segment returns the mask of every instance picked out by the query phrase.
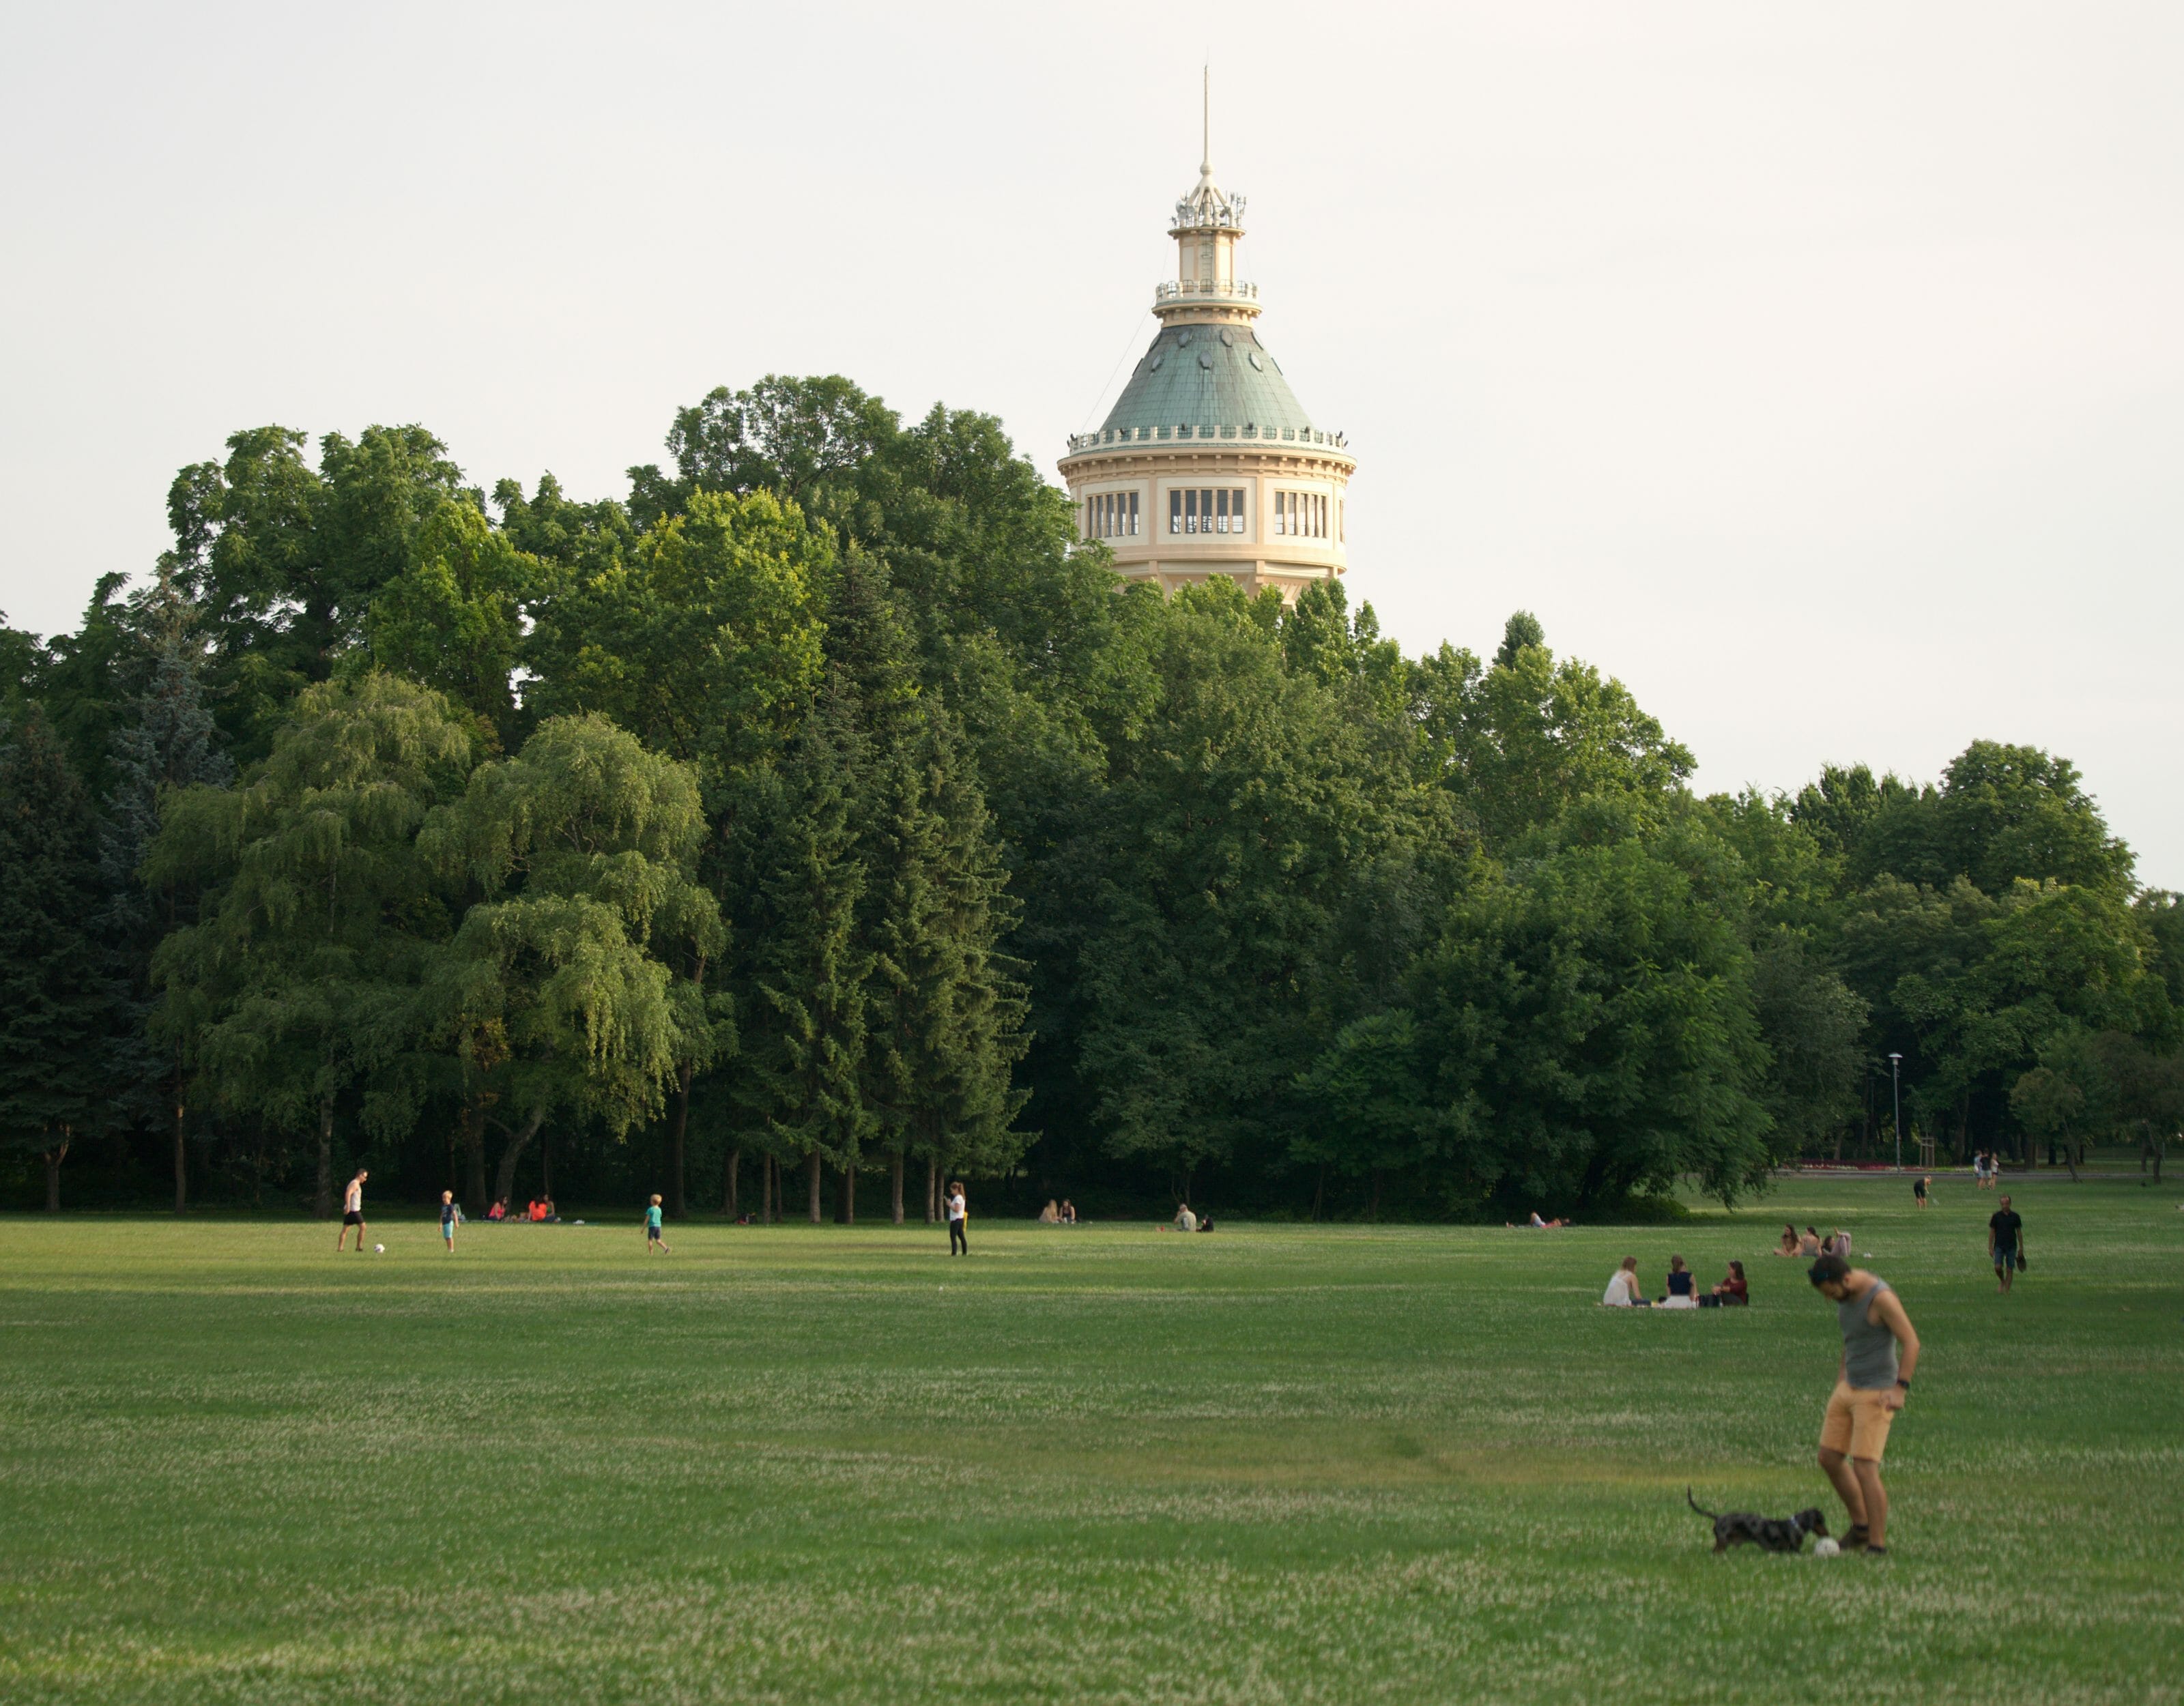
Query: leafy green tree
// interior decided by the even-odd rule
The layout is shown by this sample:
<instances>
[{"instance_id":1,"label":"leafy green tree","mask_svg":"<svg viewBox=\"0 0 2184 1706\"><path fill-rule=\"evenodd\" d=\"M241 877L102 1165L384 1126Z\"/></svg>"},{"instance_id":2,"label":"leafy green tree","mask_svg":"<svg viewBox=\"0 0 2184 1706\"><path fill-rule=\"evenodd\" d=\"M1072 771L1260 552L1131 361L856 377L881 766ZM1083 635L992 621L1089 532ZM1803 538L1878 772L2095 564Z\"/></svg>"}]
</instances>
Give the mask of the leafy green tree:
<instances>
[{"instance_id":1,"label":"leafy green tree","mask_svg":"<svg viewBox=\"0 0 2184 1706\"><path fill-rule=\"evenodd\" d=\"M300 1140L315 1139L315 1212L332 1213L332 1148L338 1104L355 1094L367 1132L388 1138L406 1129L415 1110L417 992L426 966L454 927L449 893L420 855L416 839L431 810L460 796L475 757L472 730L437 692L377 674L313 686L298 696L267 758L236 788L197 786L169 794L142 873L153 889L195 887L205 894L199 919L165 936L153 959L153 1038L197 1068L220 1104Z\"/></svg>"},{"instance_id":2,"label":"leafy green tree","mask_svg":"<svg viewBox=\"0 0 2184 1706\"><path fill-rule=\"evenodd\" d=\"M1412 1003L1425 1056L1437 1064L1432 1093L1451 1135L1451 1189L1460 1200L1493 1201L1513 1211L1542 1203L1582 1210L1694 1175L1724 1201L1756 1186L1774 1159L1763 1093L1768 1058L1751 995L1751 957L1732 925L1697 893L1686 873L1638 838L1566 847L1501 881L1479 884L1453 907L1442 940L1415 969Z\"/></svg>"},{"instance_id":3,"label":"leafy green tree","mask_svg":"<svg viewBox=\"0 0 2184 1706\"><path fill-rule=\"evenodd\" d=\"M1504 637L1496 653L1494 664L1500 668L1512 668L1516 665L1523 651L1528 648L1546 649L1544 626L1537 617L1529 611L1520 610L1513 614L1505 625Z\"/></svg>"},{"instance_id":4,"label":"leafy green tree","mask_svg":"<svg viewBox=\"0 0 2184 1706\"><path fill-rule=\"evenodd\" d=\"M34 704L21 719L0 730L0 1141L36 1153L45 1165L47 1209L59 1210L59 1170L75 1140L101 1128L107 1115L103 1056L113 1022L113 994L92 928L99 903L97 818L58 735Z\"/></svg>"},{"instance_id":5,"label":"leafy green tree","mask_svg":"<svg viewBox=\"0 0 2184 1706\"><path fill-rule=\"evenodd\" d=\"M1449 1148L1446 1124L1433 1098L1433 1073L1424 1057L1415 1017L1405 1009L1368 1014L1345 1026L1298 1081L1311 1114L1291 1142L1293 1158L1320 1170L1313 1202L1314 1219L1319 1215L1327 1171L1372 1180L1368 1218L1379 1218L1383 1178L1390 1171L1418 1171L1446 1157Z\"/></svg>"},{"instance_id":6,"label":"leafy green tree","mask_svg":"<svg viewBox=\"0 0 2184 1706\"><path fill-rule=\"evenodd\" d=\"M1785 1153L1813 1153L1830 1134L1839 1133L1855 1114L1868 1055L1863 1043L1868 1006L1835 971L1817 961L1802 937L1784 931L1763 941L1753 956L1752 989L1755 1014L1770 1058L1763 1093L1777 1149Z\"/></svg>"},{"instance_id":7,"label":"leafy green tree","mask_svg":"<svg viewBox=\"0 0 2184 1706\"><path fill-rule=\"evenodd\" d=\"M484 514L467 501L443 501L417 530L406 564L384 586L370 608L365 624L375 663L440 691L482 719L504 747L515 739L517 718L514 680L522 647L525 605L542 590L543 566L491 526Z\"/></svg>"},{"instance_id":8,"label":"leafy green tree","mask_svg":"<svg viewBox=\"0 0 2184 1706\"><path fill-rule=\"evenodd\" d=\"M526 692L526 705L544 715L594 712L609 717L649 745L696 768L710 809L722 806L735 779L772 760L820 681L824 584L832 573L833 547L795 507L762 492L747 496L700 492L681 514L660 523L638 540L627 557L565 579L541 604L525 659L538 677Z\"/></svg>"},{"instance_id":9,"label":"leafy green tree","mask_svg":"<svg viewBox=\"0 0 2184 1706\"><path fill-rule=\"evenodd\" d=\"M651 750L600 716L549 718L514 757L477 768L460 798L435 810L419 838L421 853L445 880L465 881L476 897L432 969L426 1008L433 1032L453 1047L462 1074L466 1140L479 1142L488 1122L505 1135L493 1198L510 1197L519 1161L549 1118L560 1112L597 1121L616 1137L659 1113L679 1060L709 1062L713 1045L705 1001L678 982L663 954L717 954L723 932L716 902L693 875L705 825L695 778L688 767Z\"/></svg>"},{"instance_id":10,"label":"leafy green tree","mask_svg":"<svg viewBox=\"0 0 2184 1706\"><path fill-rule=\"evenodd\" d=\"M224 462L191 464L179 472L168 495L176 571L185 591L203 607L217 705L227 743L242 757L265 753L290 699L306 685L329 678L340 659L364 647L369 614L385 588L410 567L414 546L430 520L451 501L472 502L441 442L420 426L367 428L354 442L337 432L324 436L315 470L306 461L304 433L269 425L231 435Z\"/></svg>"}]
</instances>

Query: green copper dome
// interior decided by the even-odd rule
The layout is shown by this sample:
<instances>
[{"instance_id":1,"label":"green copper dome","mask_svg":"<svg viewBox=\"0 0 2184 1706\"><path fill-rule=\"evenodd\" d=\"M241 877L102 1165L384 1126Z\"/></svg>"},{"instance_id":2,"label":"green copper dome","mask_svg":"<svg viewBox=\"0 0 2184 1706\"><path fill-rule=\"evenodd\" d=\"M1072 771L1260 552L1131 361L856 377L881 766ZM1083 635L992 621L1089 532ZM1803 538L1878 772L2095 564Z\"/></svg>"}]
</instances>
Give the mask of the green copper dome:
<instances>
[{"instance_id":1,"label":"green copper dome","mask_svg":"<svg viewBox=\"0 0 2184 1706\"><path fill-rule=\"evenodd\" d=\"M1136 367L1100 431L1071 440L1072 453L1122 442L1270 439L1338 445L1339 436L1314 431L1276 364L1248 325L1196 323L1163 327Z\"/></svg>"}]
</instances>

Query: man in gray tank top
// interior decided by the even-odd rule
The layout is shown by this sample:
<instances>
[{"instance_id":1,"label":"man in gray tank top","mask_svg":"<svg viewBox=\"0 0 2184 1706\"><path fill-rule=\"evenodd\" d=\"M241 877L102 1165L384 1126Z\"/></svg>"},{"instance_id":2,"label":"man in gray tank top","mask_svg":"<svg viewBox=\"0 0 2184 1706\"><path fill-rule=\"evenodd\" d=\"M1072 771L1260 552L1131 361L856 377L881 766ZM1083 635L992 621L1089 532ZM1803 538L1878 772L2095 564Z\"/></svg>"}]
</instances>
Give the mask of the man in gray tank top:
<instances>
[{"instance_id":1,"label":"man in gray tank top","mask_svg":"<svg viewBox=\"0 0 2184 1706\"><path fill-rule=\"evenodd\" d=\"M1827 1404L1818 1461L1844 1503L1852 1525L1843 1542L1845 1548L1885 1558L1888 1505L1880 1470L1893 1414L1903 1408L1919 1355L1919 1338L1892 1286L1869 1271L1851 1268L1843 1257L1830 1254L1815 1260L1808 1273L1813 1286L1836 1305L1844 1348L1836 1384Z\"/></svg>"}]
</instances>

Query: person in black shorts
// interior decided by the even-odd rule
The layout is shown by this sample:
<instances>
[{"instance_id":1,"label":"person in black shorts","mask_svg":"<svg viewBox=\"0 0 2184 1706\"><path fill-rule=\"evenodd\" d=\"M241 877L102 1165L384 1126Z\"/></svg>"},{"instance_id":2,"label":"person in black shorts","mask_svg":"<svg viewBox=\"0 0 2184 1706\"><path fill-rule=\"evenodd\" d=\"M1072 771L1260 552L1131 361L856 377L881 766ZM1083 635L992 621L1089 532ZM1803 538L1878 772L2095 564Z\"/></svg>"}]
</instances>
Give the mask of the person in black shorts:
<instances>
[{"instance_id":1,"label":"person in black shorts","mask_svg":"<svg viewBox=\"0 0 2184 1706\"><path fill-rule=\"evenodd\" d=\"M1928 1205L1928 1195L1930 1181L1929 1177L1923 1175L1914 1181L1914 1191L1915 1206L1923 1210Z\"/></svg>"},{"instance_id":2,"label":"person in black shorts","mask_svg":"<svg viewBox=\"0 0 2184 1706\"><path fill-rule=\"evenodd\" d=\"M2010 1196L2002 1196L1998 1210L1989 1220L1989 1256L1998 1279L2001 1292L2005 1294L2011 1292L2014 1273L2025 1266L2023 1225L2021 1218L2012 1209Z\"/></svg>"},{"instance_id":3,"label":"person in black shorts","mask_svg":"<svg viewBox=\"0 0 2184 1706\"><path fill-rule=\"evenodd\" d=\"M341 1252L349 1228L355 1228L357 1236L354 1248L359 1254L363 1252L368 1229L365 1220L362 1200L364 1183L369 1179L368 1170L359 1169L344 1191L343 1224L337 1236L337 1252Z\"/></svg>"}]
</instances>

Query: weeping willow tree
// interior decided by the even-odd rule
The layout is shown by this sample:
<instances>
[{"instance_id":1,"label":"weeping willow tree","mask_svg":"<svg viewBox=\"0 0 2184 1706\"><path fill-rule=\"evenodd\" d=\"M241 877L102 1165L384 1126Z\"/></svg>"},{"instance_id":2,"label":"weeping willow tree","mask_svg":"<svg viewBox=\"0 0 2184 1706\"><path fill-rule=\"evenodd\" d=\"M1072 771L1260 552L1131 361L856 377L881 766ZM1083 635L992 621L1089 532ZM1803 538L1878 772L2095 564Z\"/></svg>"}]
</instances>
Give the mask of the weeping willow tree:
<instances>
[{"instance_id":1,"label":"weeping willow tree","mask_svg":"<svg viewBox=\"0 0 2184 1706\"><path fill-rule=\"evenodd\" d=\"M465 885L473 901L432 970L425 1001L428 1027L460 1064L465 1141L482 1175L483 1132L496 1128L504 1138L492 1198L510 1196L518 1164L549 1118L560 1113L598 1122L616 1137L662 1110L665 1086L682 1063L710 1064L721 1031L694 979L676 975L666 960L699 964L718 954L726 937L714 897L693 878L705 825L694 772L597 715L547 720L514 758L479 768L461 798L436 812L419 838L420 853L443 881Z\"/></svg>"}]
</instances>

